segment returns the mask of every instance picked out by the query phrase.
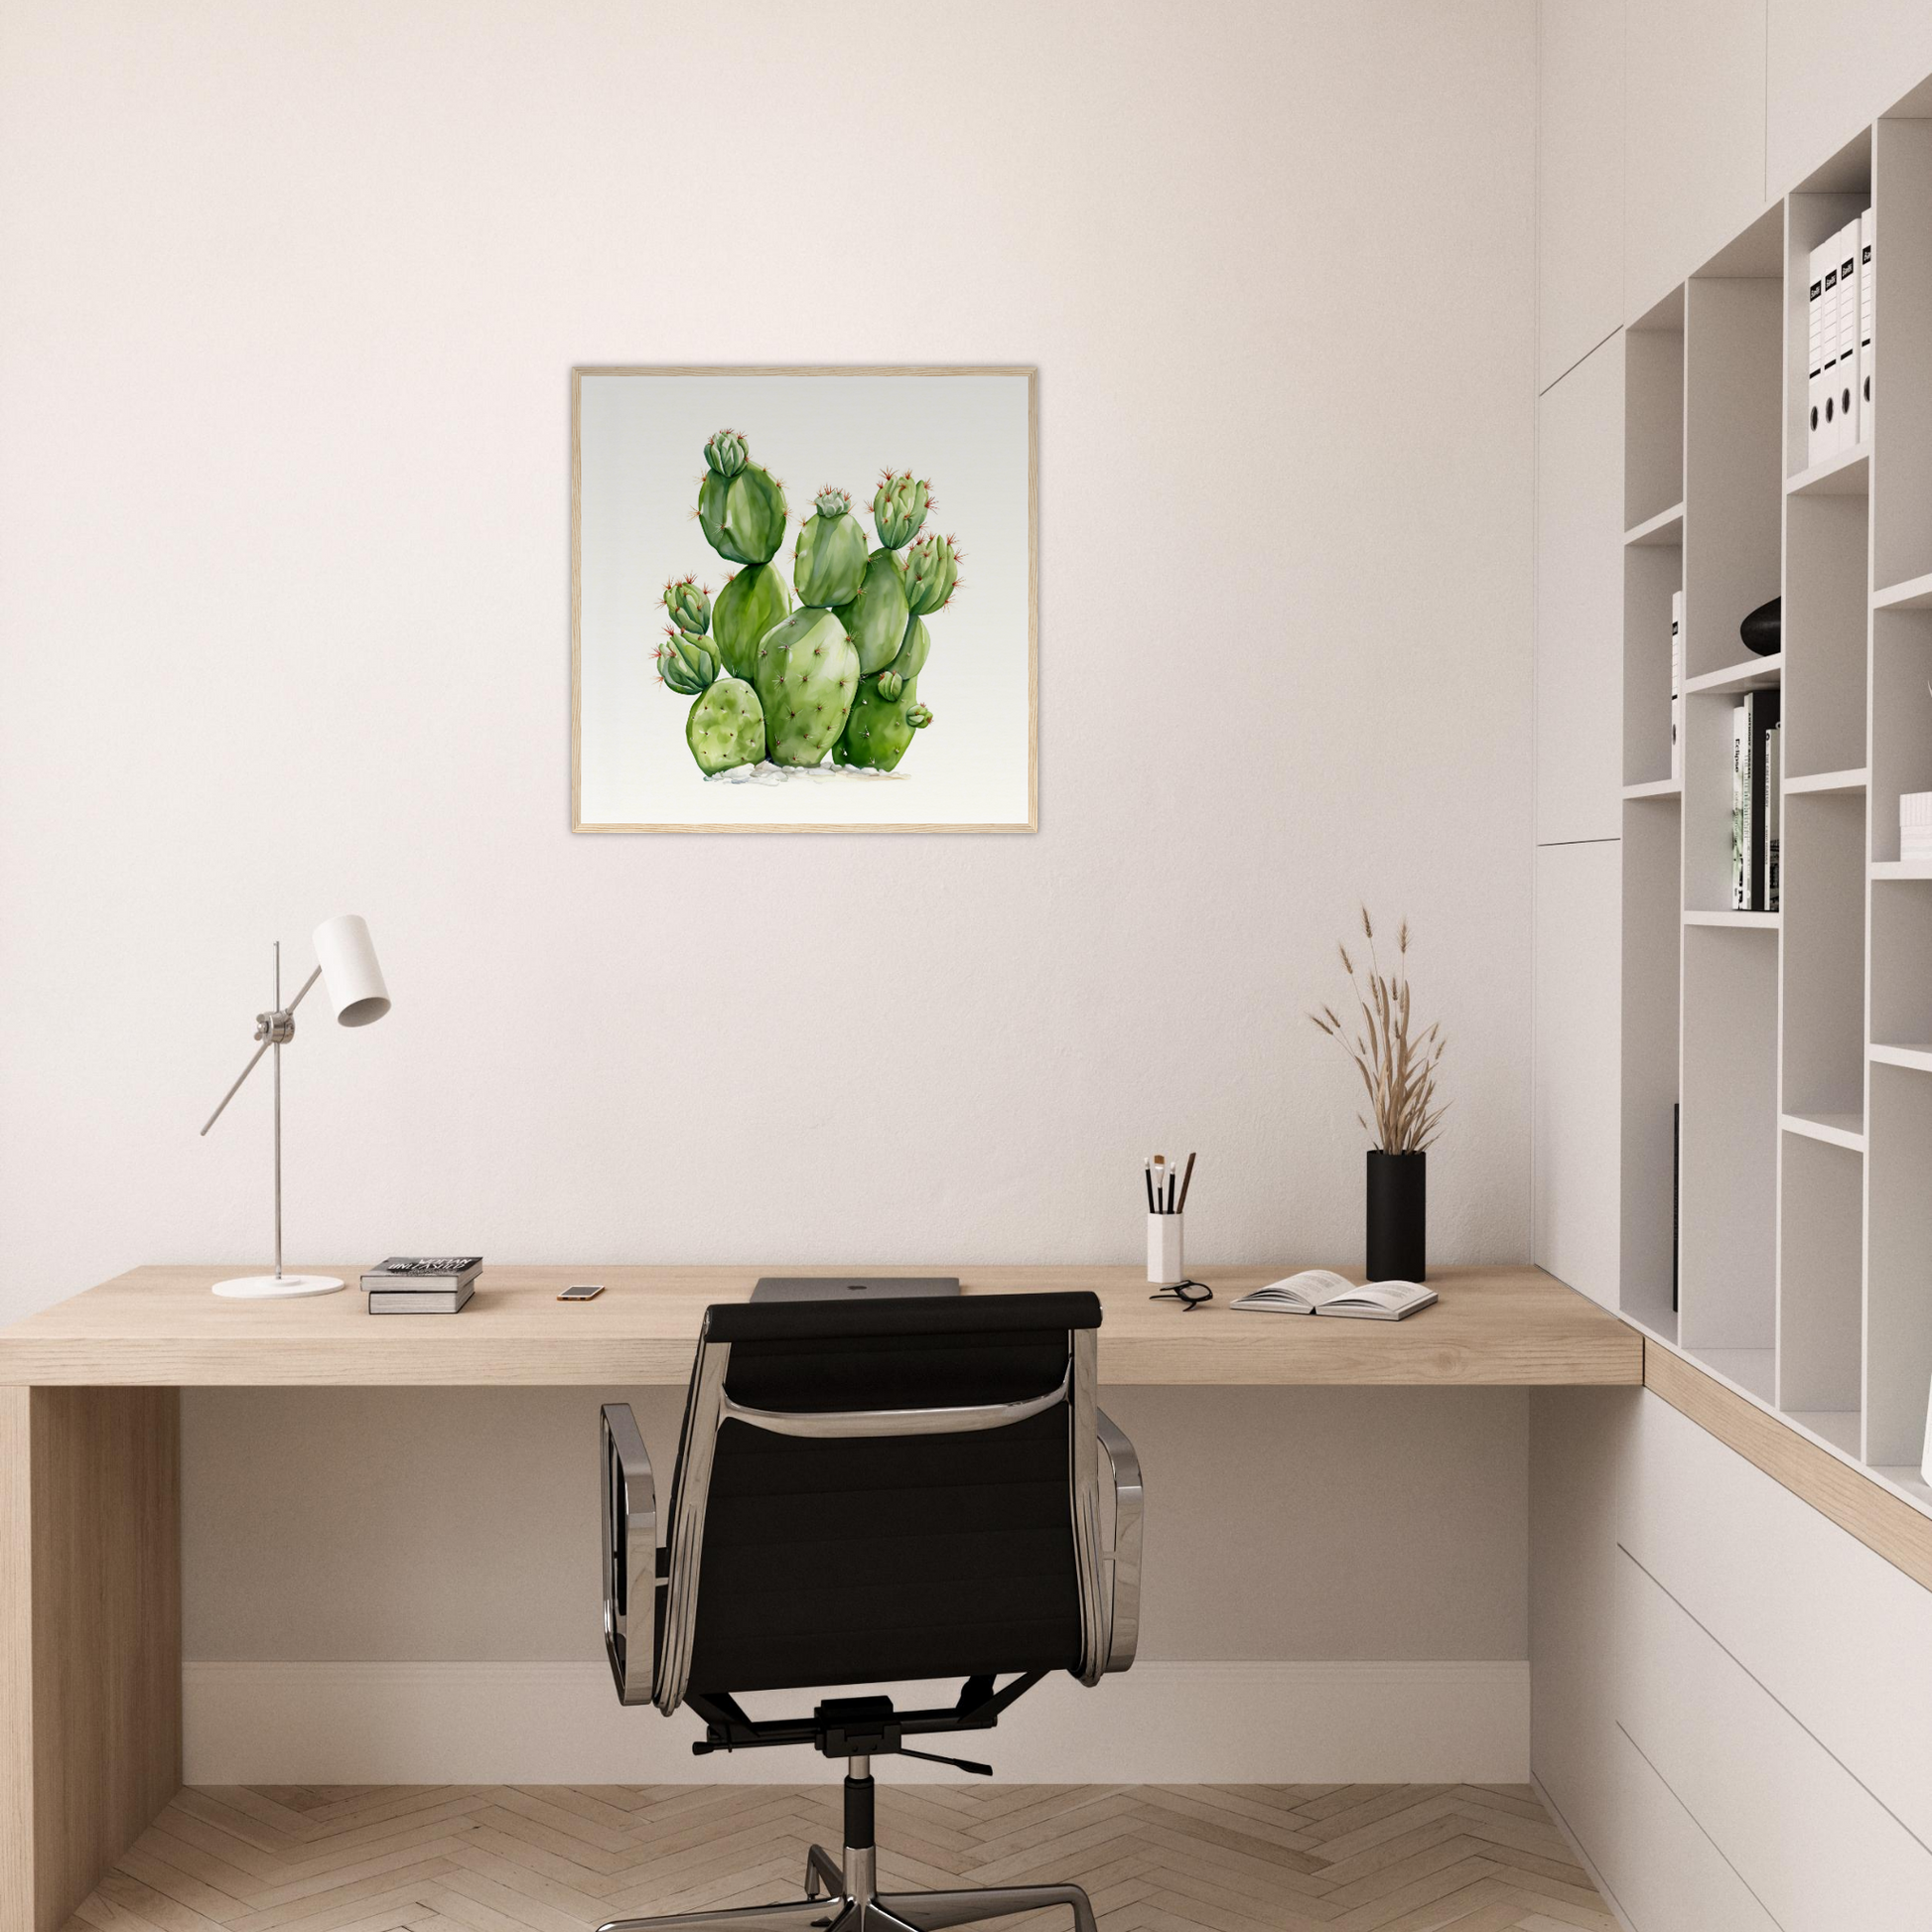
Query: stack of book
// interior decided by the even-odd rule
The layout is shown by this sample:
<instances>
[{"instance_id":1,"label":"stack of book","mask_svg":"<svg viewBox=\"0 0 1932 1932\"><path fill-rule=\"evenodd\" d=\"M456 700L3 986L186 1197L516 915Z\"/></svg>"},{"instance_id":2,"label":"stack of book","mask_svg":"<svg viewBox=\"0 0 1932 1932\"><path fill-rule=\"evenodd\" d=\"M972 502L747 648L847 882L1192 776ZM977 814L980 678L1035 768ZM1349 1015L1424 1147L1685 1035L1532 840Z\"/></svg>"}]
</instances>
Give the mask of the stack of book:
<instances>
[{"instance_id":1,"label":"stack of book","mask_svg":"<svg viewBox=\"0 0 1932 1932\"><path fill-rule=\"evenodd\" d=\"M1808 463L1816 466L1871 440L1875 228L1870 208L1810 252L1808 295Z\"/></svg>"},{"instance_id":2,"label":"stack of book","mask_svg":"<svg viewBox=\"0 0 1932 1932\"><path fill-rule=\"evenodd\" d=\"M389 1257L360 1277L369 1313L456 1313L473 1298L475 1281L483 1265L482 1257Z\"/></svg>"},{"instance_id":3,"label":"stack of book","mask_svg":"<svg viewBox=\"0 0 1932 1932\"><path fill-rule=\"evenodd\" d=\"M1780 692L1776 689L1750 690L1732 711L1731 836L1731 908L1737 910L1776 911L1780 908Z\"/></svg>"}]
</instances>

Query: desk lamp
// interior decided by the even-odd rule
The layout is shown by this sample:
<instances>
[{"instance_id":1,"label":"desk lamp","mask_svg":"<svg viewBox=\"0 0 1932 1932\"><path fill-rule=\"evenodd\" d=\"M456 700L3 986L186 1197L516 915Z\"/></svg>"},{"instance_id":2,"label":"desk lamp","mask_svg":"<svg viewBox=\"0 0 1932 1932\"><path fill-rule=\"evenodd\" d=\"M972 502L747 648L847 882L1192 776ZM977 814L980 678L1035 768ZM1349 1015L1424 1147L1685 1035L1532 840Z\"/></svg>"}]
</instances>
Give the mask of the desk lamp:
<instances>
[{"instance_id":1,"label":"desk lamp","mask_svg":"<svg viewBox=\"0 0 1932 1932\"><path fill-rule=\"evenodd\" d=\"M274 942L273 1008L256 1016L257 1049L202 1129L205 1137L265 1053L273 1050L274 1090L274 1182L275 1274L225 1280L213 1285L214 1295L234 1299L281 1299L332 1293L345 1286L341 1278L283 1274L281 1089L280 1051L295 1035L294 1012L320 977L340 1025L358 1028L377 1021L390 1010L390 1002L365 921L360 915L342 915L327 920L313 931L318 964L286 1010L281 1005L280 941Z\"/></svg>"}]
</instances>

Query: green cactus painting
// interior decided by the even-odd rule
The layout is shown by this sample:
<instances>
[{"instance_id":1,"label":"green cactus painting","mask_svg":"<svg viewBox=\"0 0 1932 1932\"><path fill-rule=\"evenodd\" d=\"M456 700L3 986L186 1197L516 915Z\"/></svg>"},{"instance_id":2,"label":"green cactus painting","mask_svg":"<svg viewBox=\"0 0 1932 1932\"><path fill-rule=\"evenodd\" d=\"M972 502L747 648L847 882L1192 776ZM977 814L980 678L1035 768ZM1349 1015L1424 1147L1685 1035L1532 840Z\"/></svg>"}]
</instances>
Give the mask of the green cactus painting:
<instances>
[{"instance_id":1,"label":"green cactus painting","mask_svg":"<svg viewBox=\"0 0 1932 1932\"><path fill-rule=\"evenodd\" d=\"M834 355L815 366L599 363L570 370L569 815L572 832L759 834L1030 831L1038 828L1040 504L1044 500L1037 371L974 363L871 366ZM733 257L728 218L711 244L678 254L667 273L710 276L733 316L783 324L796 304L767 298L768 256ZM744 202L731 170L730 113L717 125L718 208ZM805 207L847 208L853 198L812 192L809 161L801 163ZM919 255L890 219L871 228L907 263ZM812 863L810 842L789 851L781 871L801 879ZM728 894L738 882L728 840L714 880ZM890 917L900 899L889 869L879 890ZM1133 555L1087 569L1117 581ZM1067 470L1058 483L1077 492L1083 477Z\"/></svg>"},{"instance_id":2,"label":"green cactus painting","mask_svg":"<svg viewBox=\"0 0 1932 1932\"><path fill-rule=\"evenodd\" d=\"M934 505L930 483L886 470L872 499L873 549L846 490L829 485L819 491L795 538L789 587L775 562L789 517L783 485L753 459L747 436L727 428L706 442L696 517L709 544L735 569L715 599L690 574L667 583L661 597L670 621L654 654L660 683L692 700L685 737L698 770L708 779L764 761L781 768L837 767L892 773L934 714L919 698L918 681L932 647L925 619L945 609L959 590L960 551L954 539L923 528Z\"/></svg>"}]
</instances>

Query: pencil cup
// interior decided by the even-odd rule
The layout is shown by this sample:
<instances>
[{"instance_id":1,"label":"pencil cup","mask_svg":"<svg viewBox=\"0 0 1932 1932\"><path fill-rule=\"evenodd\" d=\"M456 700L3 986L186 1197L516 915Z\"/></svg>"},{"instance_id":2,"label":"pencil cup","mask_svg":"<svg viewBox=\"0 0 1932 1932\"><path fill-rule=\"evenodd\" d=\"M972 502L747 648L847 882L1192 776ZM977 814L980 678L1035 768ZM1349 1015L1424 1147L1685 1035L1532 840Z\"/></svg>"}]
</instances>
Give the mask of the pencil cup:
<instances>
[{"instance_id":1,"label":"pencil cup","mask_svg":"<svg viewBox=\"0 0 1932 1932\"><path fill-rule=\"evenodd\" d=\"M1184 1216L1178 1213L1165 1214L1156 1213L1147 1216L1147 1260L1149 1281L1160 1286L1173 1285L1186 1279L1183 1257L1183 1230Z\"/></svg>"}]
</instances>

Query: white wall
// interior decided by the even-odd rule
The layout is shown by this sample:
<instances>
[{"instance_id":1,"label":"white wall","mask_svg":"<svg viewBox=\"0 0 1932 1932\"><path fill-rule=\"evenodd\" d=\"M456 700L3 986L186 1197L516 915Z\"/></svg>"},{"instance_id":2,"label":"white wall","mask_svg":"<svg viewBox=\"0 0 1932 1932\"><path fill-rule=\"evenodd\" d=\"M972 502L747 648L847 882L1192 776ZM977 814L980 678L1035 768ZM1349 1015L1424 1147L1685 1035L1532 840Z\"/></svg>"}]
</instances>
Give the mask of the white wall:
<instances>
[{"instance_id":1,"label":"white wall","mask_svg":"<svg viewBox=\"0 0 1932 1932\"><path fill-rule=\"evenodd\" d=\"M1434 1258L1517 1260L1527 1248L1533 18L1528 0L1435 8L990 4L930 18L891 5L331 4L15 5L0 36L0 1315L13 1316L145 1259L261 1262L267 1245L267 1088L257 1084L205 1142L194 1131L241 1062L278 933L303 972L310 926L345 907L370 917L397 1002L380 1029L350 1036L304 1017L288 1065L289 1250L298 1263L466 1246L516 1259L1129 1260L1140 1237L1132 1164L1153 1146L1198 1147L1193 1257L1358 1257L1361 1157L1352 1071L1306 1022L1358 900L1414 920L1421 1003L1448 1024L1454 1113L1432 1173ZM1040 367L1040 834L1030 838L574 839L567 833L568 372L573 361L1034 361ZM386 1655L352 1523L324 1564L344 1585L337 1656ZM469 1418L466 1461L482 1494L520 1489L513 1435ZM303 1426L268 1403L231 1452L286 1467ZM192 1560L238 1570L208 1489L188 1491ZM1202 1658L1255 1649L1234 1613L1173 1643ZM1431 1452L1478 1454L1501 1410L1476 1408ZM1520 1658L1520 1575L1482 1641ZM1234 1534L1234 1507L1203 1477L1198 1520ZM1267 1654L1345 1654L1284 1623ZM191 1442L229 1426L213 1397L189 1406Z\"/></svg>"},{"instance_id":2,"label":"white wall","mask_svg":"<svg viewBox=\"0 0 1932 1932\"><path fill-rule=\"evenodd\" d=\"M1360 1252L1360 1154L1351 1071L1306 1022L1358 898L1415 921L1422 1000L1449 1027L1455 1119L1432 1177L1441 1258L1518 1258L1526 1247L1531 29L1527 8L991 6L923 27L899 7L735 10L616 5L18 6L0 62L0 207L10 263L0 304L0 619L7 641L0 789L5 1310L16 1313L146 1258L260 1259L267 1237L265 1087L202 1142L194 1132L241 1062L277 933L305 971L309 926L344 906L369 915L398 1003L377 1032L346 1036L308 1020L289 1059L289 1242L305 1260L466 1246L516 1258L1129 1258L1140 1235L1131 1165L1152 1146L1200 1147L1194 1249L1203 1259ZM971 359L1041 366L1040 835L1031 838L572 839L567 815L567 375L573 360ZM1441 299L1482 258L1492 296L1477 312Z\"/></svg>"}]
</instances>

